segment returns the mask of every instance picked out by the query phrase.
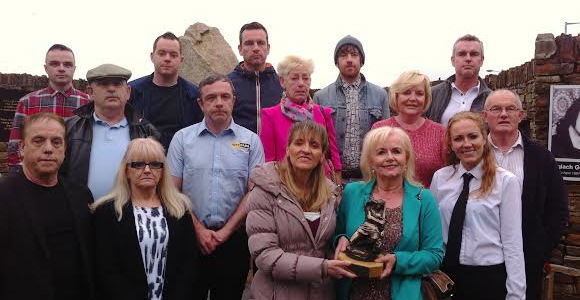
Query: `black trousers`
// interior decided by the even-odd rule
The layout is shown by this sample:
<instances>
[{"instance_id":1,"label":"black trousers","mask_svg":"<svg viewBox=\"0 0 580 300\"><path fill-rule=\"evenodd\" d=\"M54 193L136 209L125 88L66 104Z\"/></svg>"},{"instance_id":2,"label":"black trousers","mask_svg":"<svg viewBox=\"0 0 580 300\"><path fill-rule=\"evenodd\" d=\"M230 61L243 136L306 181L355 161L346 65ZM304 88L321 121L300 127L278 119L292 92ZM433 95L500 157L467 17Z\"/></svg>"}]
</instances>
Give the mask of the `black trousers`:
<instances>
[{"instance_id":1,"label":"black trousers","mask_svg":"<svg viewBox=\"0 0 580 300\"><path fill-rule=\"evenodd\" d=\"M496 265L488 266L472 266L460 265L456 267L446 268L445 271L455 283L454 300L504 300L507 293L506 286L507 275L504 263Z\"/></svg>"},{"instance_id":2,"label":"black trousers","mask_svg":"<svg viewBox=\"0 0 580 300\"><path fill-rule=\"evenodd\" d=\"M207 300L209 290L211 300L239 300L242 296L249 269L249 257L248 240L245 228L241 228L233 233L228 240L216 248L214 252L209 255L200 254L199 261L200 269L197 273L199 278L194 287L195 300Z\"/></svg>"}]
</instances>

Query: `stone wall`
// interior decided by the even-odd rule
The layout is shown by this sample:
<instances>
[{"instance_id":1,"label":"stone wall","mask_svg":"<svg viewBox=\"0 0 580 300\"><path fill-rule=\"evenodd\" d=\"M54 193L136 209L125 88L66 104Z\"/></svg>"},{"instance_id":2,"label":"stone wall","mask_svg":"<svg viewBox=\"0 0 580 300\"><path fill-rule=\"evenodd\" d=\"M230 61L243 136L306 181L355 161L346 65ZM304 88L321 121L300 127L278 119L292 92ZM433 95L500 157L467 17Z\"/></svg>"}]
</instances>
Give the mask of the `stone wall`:
<instances>
[{"instance_id":1,"label":"stone wall","mask_svg":"<svg viewBox=\"0 0 580 300\"><path fill-rule=\"evenodd\" d=\"M508 88L519 94L526 115L521 127L529 136L547 147L548 143L550 100L550 85L580 85L580 36L562 35L555 38L552 34L539 34L536 40L536 49L534 59L519 66L511 68L496 75L490 75L485 78L491 89ZM580 269L580 182L568 181L567 185L569 194L570 212L570 218L569 225L564 234L558 249L553 252L552 263ZM580 280L566 275L555 274L555 299L580 299Z\"/></svg>"}]
</instances>

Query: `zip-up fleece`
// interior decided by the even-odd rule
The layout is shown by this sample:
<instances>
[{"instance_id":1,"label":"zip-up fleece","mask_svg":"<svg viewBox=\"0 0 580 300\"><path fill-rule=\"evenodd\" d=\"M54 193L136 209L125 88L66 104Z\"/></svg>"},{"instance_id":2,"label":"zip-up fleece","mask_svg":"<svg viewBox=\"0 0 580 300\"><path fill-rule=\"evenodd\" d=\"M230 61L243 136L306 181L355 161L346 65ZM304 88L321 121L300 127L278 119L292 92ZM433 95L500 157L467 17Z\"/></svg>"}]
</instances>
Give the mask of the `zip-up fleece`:
<instances>
[{"instance_id":1,"label":"zip-up fleece","mask_svg":"<svg viewBox=\"0 0 580 300\"><path fill-rule=\"evenodd\" d=\"M259 126L261 123L261 109L271 107L278 104L282 96L282 88L280 84L279 78L274 68L269 63L264 71L258 72L245 71L242 67L243 61L227 76L233 81L236 97L236 101L233 112L233 118L236 123L258 134L259 134Z\"/></svg>"}]
</instances>

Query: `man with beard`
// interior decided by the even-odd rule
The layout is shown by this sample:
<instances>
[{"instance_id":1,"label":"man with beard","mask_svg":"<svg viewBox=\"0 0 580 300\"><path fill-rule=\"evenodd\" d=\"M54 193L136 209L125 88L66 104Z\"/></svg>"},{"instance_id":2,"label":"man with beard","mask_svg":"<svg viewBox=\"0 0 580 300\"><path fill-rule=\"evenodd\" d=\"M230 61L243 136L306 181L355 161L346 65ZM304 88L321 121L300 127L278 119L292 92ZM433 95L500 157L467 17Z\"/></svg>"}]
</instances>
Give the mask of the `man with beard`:
<instances>
[{"instance_id":1,"label":"man with beard","mask_svg":"<svg viewBox=\"0 0 580 300\"><path fill-rule=\"evenodd\" d=\"M365 62L365 54L361 41L349 35L341 39L336 45L334 55L334 62L340 72L337 80L333 83L317 92L314 96L314 101L322 106L331 107L333 111L332 115L336 132L336 136L342 164L342 176L345 182L361 179L362 175L359 166L363 139L374 123L378 121L389 117L388 96L386 90L367 81L365 77L360 71Z\"/></svg>"}]
</instances>

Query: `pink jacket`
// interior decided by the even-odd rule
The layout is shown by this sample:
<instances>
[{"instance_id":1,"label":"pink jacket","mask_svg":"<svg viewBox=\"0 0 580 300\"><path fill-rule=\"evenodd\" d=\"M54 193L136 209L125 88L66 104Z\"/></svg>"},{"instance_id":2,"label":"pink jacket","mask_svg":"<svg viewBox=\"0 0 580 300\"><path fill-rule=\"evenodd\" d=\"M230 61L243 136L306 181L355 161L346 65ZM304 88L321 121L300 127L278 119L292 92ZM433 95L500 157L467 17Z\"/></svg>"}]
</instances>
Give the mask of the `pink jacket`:
<instances>
[{"instance_id":1,"label":"pink jacket","mask_svg":"<svg viewBox=\"0 0 580 300\"><path fill-rule=\"evenodd\" d=\"M319 226L317 231L313 234L305 218L301 207L286 191L285 187L281 184L275 162L269 162L257 167L253 172L250 181L254 185L249 194L249 210L246 222L246 227L250 252L255 260L258 270L252 281L250 299L265 300L277 299L288 300L306 300L310 299L335 300L334 283L330 277L324 277L322 273L322 265L325 258L333 256L329 251L328 245L335 229L336 221L335 207L337 190L330 180L326 181L333 187L335 192L326 204L322 206Z\"/></svg>"},{"instance_id":2,"label":"pink jacket","mask_svg":"<svg viewBox=\"0 0 580 300\"><path fill-rule=\"evenodd\" d=\"M265 161L282 161L286 153L286 147L288 140L290 129L294 121L283 115L280 104L272 107L262 109L260 138L263 145L265 156ZM321 124L326 128L329 140L329 146L332 162L335 170L341 170L340 155L336 140L336 135L333 120L331 114L331 108L324 108L325 115L323 116L318 105L314 104L313 110L314 122Z\"/></svg>"}]
</instances>

